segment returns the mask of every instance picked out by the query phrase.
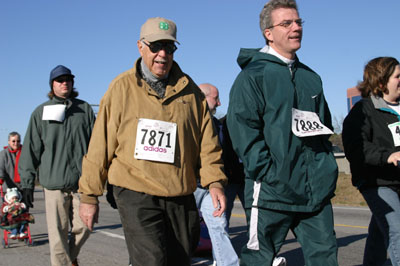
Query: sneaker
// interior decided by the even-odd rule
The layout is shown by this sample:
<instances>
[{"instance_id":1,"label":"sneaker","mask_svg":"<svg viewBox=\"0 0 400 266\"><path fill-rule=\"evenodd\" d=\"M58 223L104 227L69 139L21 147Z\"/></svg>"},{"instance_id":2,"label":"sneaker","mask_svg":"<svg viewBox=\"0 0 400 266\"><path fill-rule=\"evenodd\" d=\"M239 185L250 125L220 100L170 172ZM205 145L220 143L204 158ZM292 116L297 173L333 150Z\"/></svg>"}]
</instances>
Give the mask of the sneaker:
<instances>
[{"instance_id":1,"label":"sneaker","mask_svg":"<svg viewBox=\"0 0 400 266\"><path fill-rule=\"evenodd\" d=\"M25 233L20 233L19 238L23 238L27 236L27 234Z\"/></svg>"},{"instance_id":2,"label":"sneaker","mask_svg":"<svg viewBox=\"0 0 400 266\"><path fill-rule=\"evenodd\" d=\"M16 235L15 234L11 234L10 237L10 238L14 240L17 239Z\"/></svg>"},{"instance_id":3,"label":"sneaker","mask_svg":"<svg viewBox=\"0 0 400 266\"><path fill-rule=\"evenodd\" d=\"M287 265L286 260L284 257L277 257L275 258L274 258L272 266L285 266Z\"/></svg>"},{"instance_id":4,"label":"sneaker","mask_svg":"<svg viewBox=\"0 0 400 266\"><path fill-rule=\"evenodd\" d=\"M72 263L72 266L79 266L78 261L76 258Z\"/></svg>"}]
</instances>

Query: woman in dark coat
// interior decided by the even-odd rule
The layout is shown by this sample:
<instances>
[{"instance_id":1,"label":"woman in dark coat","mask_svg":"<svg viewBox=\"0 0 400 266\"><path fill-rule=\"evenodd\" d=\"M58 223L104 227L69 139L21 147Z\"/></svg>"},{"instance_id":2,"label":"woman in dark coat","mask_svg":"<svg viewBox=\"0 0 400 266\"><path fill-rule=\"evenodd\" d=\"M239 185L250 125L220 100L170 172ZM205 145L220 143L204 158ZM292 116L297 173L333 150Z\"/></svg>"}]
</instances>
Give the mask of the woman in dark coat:
<instances>
[{"instance_id":1,"label":"woman in dark coat","mask_svg":"<svg viewBox=\"0 0 400 266\"><path fill-rule=\"evenodd\" d=\"M386 260L386 255L388 250L392 265L400 265L400 202L399 198L400 184L400 109L399 101L400 97L400 66L398 61L391 57L379 57L370 61L365 67L363 80L358 87L363 97L352 109L344 121L342 136L346 156L350 163L353 185L359 189L371 210L372 215L369 227L369 232L365 248L363 265L383 265Z\"/></svg>"}]
</instances>

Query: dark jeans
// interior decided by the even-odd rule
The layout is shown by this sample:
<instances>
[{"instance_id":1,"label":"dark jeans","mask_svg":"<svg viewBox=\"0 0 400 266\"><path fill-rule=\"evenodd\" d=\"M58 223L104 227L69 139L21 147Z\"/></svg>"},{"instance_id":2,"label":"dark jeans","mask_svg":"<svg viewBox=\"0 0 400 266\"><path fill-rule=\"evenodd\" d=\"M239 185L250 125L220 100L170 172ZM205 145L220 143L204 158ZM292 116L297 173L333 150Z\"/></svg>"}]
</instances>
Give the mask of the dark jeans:
<instances>
[{"instance_id":1,"label":"dark jeans","mask_svg":"<svg viewBox=\"0 0 400 266\"><path fill-rule=\"evenodd\" d=\"M14 235L18 236L18 234L23 233L24 233L25 229L25 224L22 224L18 227L10 230L10 232L13 236Z\"/></svg>"},{"instance_id":2,"label":"dark jeans","mask_svg":"<svg viewBox=\"0 0 400 266\"><path fill-rule=\"evenodd\" d=\"M364 255L363 265L367 266L374 265L382 265L385 263L388 251L393 266L397 266L400 265L400 202L399 195L393 190L387 187L379 187L363 190L362 194L368 205L372 213L370 224L368 230L368 235L365 248Z\"/></svg>"},{"instance_id":3,"label":"dark jeans","mask_svg":"<svg viewBox=\"0 0 400 266\"><path fill-rule=\"evenodd\" d=\"M132 265L161 266L191 265L191 254L195 249L198 243L200 230L198 212L193 194L187 196L173 197L160 197L134 191L119 187L114 187L114 195L118 208Z\"/></svg>"}]
</instances>

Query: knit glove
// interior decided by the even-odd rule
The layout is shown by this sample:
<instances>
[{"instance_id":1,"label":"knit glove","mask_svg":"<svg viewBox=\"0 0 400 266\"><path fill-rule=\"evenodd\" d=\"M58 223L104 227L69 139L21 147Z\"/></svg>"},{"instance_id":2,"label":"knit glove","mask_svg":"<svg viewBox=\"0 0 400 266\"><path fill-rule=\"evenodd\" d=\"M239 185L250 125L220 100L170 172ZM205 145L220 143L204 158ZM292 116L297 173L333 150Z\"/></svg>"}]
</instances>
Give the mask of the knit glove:
<instances>
[{"instance_id":1,"label":"knit glove","mask_svg":"<svg viewBox=\"0 0 400 266\"><path fill-rule=\"evenodd\" d=\"M33 191L34 193L34 190L29 188L23 188L23 201L26 205L28 207L32 207L33 209L34 196Z\"/></svg>"}]
</instances>

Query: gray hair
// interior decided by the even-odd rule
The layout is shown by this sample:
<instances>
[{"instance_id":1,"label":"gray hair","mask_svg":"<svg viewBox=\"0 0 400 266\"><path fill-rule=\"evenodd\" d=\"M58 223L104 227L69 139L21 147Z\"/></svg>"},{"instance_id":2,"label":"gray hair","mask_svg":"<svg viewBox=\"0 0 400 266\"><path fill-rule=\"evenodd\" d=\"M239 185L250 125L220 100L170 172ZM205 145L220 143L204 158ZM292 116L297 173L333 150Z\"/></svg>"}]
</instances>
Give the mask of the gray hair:
<instances>
[{"instance_id":1,"label":"gray hair","mask_svg":"<svg viewBox=\"0 0 400 266\"><path fill-rule=\"evenodd\" d=\"M14 131L12 133L11 131L8 135L8 139L9 141L11 137L18 136L20 140L21 138L21 137L19 133Z\"/></svg>"},{"instance_id":2,"label":"gray hair","mask_svg":"<svg viewBox=\"0 0 400 266\"><path fill-rule=\"evenodd\" d=\"M267 45L268 41L265 36L264 33L265 30L273 26L271 16L272 11L279 8L291 8L295 9L298 13L298 9L297 4L295 0L272 0L267 3L264 6L260 14L260 28L263 36L266 40Z\"/></svg>"}]
</instances>

